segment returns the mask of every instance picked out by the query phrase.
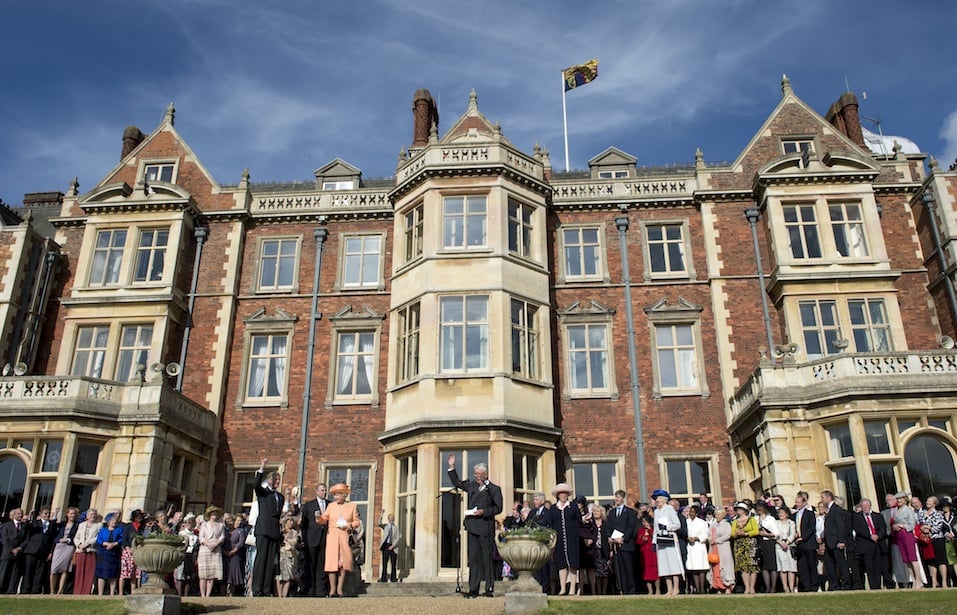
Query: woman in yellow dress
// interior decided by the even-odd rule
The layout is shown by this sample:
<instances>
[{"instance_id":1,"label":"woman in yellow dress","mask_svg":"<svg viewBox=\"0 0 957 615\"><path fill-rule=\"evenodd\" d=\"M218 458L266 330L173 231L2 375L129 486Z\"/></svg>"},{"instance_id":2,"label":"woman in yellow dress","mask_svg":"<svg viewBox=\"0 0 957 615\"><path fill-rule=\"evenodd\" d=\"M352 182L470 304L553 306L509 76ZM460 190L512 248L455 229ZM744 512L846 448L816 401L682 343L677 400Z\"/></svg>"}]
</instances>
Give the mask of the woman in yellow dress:
<instances>
[{"instance_id":1,"label":"woman in yellow dress","mask_svg":"<svg viewBox=\"0 0 957 615\"><path fill-rule=\"evenodd\" d=\"M353 557L349 542L349 538L353 531L361 525L359 513L356 504L345 500L351 491L348 485L340 483L329 489L329 493L334 496L334 501L327 506L325 512L320 518L320 524L327 525L328 529L326 543L325 564L324 569L329 576L330 597L342 597L345 573L353 570Z\"/></svg>"}]
</instances>

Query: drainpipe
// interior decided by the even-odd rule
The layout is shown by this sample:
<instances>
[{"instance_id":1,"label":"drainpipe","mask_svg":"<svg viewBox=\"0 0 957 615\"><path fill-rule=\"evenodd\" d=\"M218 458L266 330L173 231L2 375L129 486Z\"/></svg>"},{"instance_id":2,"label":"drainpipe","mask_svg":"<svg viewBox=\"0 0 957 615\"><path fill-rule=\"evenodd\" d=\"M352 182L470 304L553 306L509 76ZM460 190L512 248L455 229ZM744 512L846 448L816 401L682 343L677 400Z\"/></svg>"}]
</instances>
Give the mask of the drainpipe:
<instances>
[{"instance_id":1,"label":"drainpipe","mask_svg":"<svg viewBox=\"0 0 957 615\"><path fill-rule=\"evenodd\" d=\"M208 229L201 227L194 228L194 235L197 244L187 310L186 320L181 347L180 362L179 360L180 367L176 378L175 391L181 391L183 382L185 362L191 329L193 326L193 313L195 304L198 281L199 270L203 248L205 241L208 236Z\"/></svg>"},{"instance_id":2,"label":"drainpipe","mask_svg":"<svg viewBox=\"0 0 957 615\"><path fill-rule=\"evenodd\" d=\"M615 218L615 223L618 230L622 263L626 315L632 402L635 426L635 436L638 462L640 501L647 496L646 474L643 433L639 393L639 386L636 355L631 289L626 233L629 227L629 218L625 215Z\"/></svg>"},{"instance_id":3,"label":"drainpipe","mask_svg":"<svg viewBox=\"0 0 957 615\"><path fill-rule=\"evenodd\" d=\"M305 497L304 484L306 446L311 399L312 377L314 361L315 342L317 321L323 316L318 310L320 272L321 270L323 245L328 236L328 231L324 228L316 228L313 233L316 241L315 254L315 264L309 332L303 401L297 484L299 488L300 502ZM319 221L326 222L322 217Z\"/></svg>"},{"instance_id":4,"label":"drainpipe","mask_svg":"<svg viewBox=\"0 0 957 615\"><path fill-rule=\"evenodd\" d=\"M934 195L930 192L926 192L921 195L921 198L928 210L935 250L935 254L937 259L940 272L944 279L945 288L947 295L953 321L957 327L957 296L955 296L955 292L953 280L947 270L947 264L943 253L939 229L936 218L936 208Z\"/></svg>"},{"instance_id":5,"label":"drainpipe","mask_svg":"<svg viewBox=\"0 0 957 615\"><path fill-rule=\"evenodd\" d=\"M767 295L764 285L764 277L756 224L760 215L760 210L755 207L749 207L743 212L750 225L756 262L757 273L761 294L763 318L766 332L769 353L774 352L774 344Z\"/></svg>"}]
</instances>

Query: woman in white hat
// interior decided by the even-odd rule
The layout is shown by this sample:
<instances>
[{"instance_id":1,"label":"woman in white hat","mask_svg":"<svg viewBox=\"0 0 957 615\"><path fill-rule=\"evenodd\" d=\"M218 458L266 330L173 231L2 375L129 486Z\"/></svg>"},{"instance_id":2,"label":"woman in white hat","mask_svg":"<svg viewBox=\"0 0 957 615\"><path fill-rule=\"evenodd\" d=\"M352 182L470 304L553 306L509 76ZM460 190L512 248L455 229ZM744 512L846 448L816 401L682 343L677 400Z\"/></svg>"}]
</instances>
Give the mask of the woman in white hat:
<instances>
[{"instance_id":1,"label":"woman in white hat","mask_svg":"<svg viewBox=\"0 0 957 615\"><path fill-rule=\"evenodd\" d=\"M554 554L554 558L559 575L559 595L577 595L578 570L580 566L579 539L579 527L581 520L581 515L577 506L570 499L573 492L570 486L566 483L558 483L552 493L557 499L552 517L552 527L557 533L557 540Z\"/></svg>"}]
</instances>

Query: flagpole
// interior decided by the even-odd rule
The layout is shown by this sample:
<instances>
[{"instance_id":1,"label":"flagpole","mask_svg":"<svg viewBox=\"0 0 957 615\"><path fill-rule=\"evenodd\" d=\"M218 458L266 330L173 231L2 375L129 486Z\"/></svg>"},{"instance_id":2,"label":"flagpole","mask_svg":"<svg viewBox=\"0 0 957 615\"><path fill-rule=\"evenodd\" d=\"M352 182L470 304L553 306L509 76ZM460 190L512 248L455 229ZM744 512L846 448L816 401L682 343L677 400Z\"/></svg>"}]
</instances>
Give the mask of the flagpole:
<instances>
[{"instance_id":1,"label":"flagpole","mask_svg":"<svg viewBox=\"0 0 957 615\"><path fill-rule=\"evenodd\" d=\"M562 92L563 114L564 147L566 172L569 172L569 154L568 139L567 120L566 99L565 76L564 70L562 72Z\"/></svg>"}]
</instances>

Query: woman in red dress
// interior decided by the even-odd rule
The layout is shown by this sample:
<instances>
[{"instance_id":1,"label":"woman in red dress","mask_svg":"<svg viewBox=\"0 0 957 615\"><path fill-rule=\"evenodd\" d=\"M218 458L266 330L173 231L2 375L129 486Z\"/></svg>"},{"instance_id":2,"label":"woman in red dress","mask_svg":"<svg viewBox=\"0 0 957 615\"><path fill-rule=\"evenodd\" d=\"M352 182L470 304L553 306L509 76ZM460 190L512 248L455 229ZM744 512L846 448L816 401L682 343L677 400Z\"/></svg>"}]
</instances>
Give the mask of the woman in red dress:
<instances>
[{"instance_id":1,"label":"woman in red dress","mask_svg":"<svg viewBox=\"0 0 957 615\"><path fill-rule=\"evenodd\" d=\"M639 549L639 557L641 565L642 575L642 580L647 583L651 594L657 594L659 580L657 554L654 548L652 527L654 522L651 516L647 514L641 517L641 527L638 531L636 537L636 543Z\"/></svg>"}]
</instances>

